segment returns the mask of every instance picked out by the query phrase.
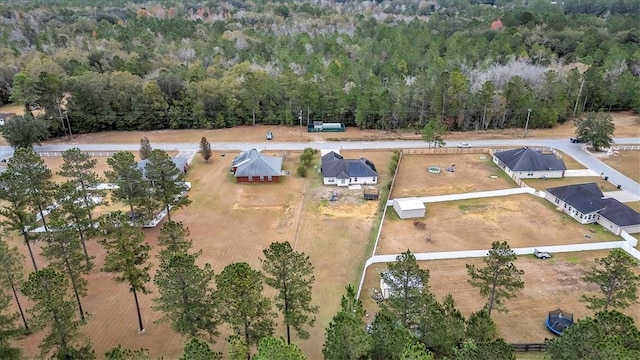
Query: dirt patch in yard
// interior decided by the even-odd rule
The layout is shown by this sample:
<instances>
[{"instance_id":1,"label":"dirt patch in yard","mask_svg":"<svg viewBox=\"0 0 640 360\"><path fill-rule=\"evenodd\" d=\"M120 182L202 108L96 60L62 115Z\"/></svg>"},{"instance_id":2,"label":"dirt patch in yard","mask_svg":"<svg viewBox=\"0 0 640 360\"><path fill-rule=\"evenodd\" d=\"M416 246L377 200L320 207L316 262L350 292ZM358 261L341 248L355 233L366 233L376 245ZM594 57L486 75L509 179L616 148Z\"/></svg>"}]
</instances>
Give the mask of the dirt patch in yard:
<instances>
[{"instance_id":1,"label":"dirt patch in yard","mask_svg":"<svg viewBox=\"0 0 640 360\"><path fill-rule=\"evenodd\" d=\"M590 251L586 252L554 254L551 260L541 260L531 256L520 256L515 264L518 268L525 271L523 278L526 287L515 298L506 302L508 313L493 312L492 317L497 325L498 335L510 343L538 343L553 336L546 328L545 322L548 312L559 307L574 314L574 319L578 320L594 314L591 310L586 309L585 304L579 301L581 295L595 293L598 288L582 281L582 277L591 266L595 265L594 259L608 256L608 251ZM466 318L473 312L481 309L485 302L480 296L478 290L468 285L468 275L464 264L473 264L477 266L484 266L482 259L456 259L418 262L421 267L429 269L430 273L429 285L433 294L441 301L448 292L454 296L458 308ZM378 308L369 295L371 289L379 287L379 274L386 268L386 264L375 264L368 269L363 288L362 299L370 322ZM622 311L635 319L636 323L640 322L640 313L631 308Z\"/></svg>"},{"instance_id":2,"label":"dirt patch in yard","mask_svg":"<svg viewBox=\"0 0 640 360\"><path fill-rule=\"evenodd\" d=\"M511 247L520 247L569 244L619 240L618 236L608 232L598 225L581 225L570 217L557 211L548 201L527 194L426 204L426 216L422 219L400 220L393 209L388 209L376 254L397 254L409 249L413 252L432 252L489 249L493 241L502 240L508 241ZM413 224L417 220L422 222L427 226L422 230Z\"/></svg>"},{"instance_id":3,"label":"dirt patch in yard","mask_svg":"<svg viewBox=\"0 0 640 360\"><path fill-rule=\"evenodd\" d=\"M514 183L504 178L499 168L492 163L490 154L458 154L454 155L403 155L394 186L391 198L429 196L504 189L516 187ZM428 172L428 167L437 167L441 170L436 174ZM446 168L452 168L455 172L447 172Z\"/></svg>"}]
</instances>

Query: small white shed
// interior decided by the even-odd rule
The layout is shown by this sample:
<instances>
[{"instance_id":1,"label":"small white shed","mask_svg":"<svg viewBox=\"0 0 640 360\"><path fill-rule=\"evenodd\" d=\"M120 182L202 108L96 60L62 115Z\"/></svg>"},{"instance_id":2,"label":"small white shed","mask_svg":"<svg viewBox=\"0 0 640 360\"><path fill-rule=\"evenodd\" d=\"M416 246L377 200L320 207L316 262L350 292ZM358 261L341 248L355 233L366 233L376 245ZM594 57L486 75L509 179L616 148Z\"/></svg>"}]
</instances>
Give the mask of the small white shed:
<instances>
[{"instance_id":1,"label":"small white shed","mask_svg":"<svg viewBox=\"0 0 640 360\"><path fill-rule=\"evenodd\" d=\"M393 203L393 207L396 212L401 219L420 218L424 217L425 215L426 208L423 202L422 202L416 198L406 198L404 199L395 199Z\"/></svg>"}]
</instances>

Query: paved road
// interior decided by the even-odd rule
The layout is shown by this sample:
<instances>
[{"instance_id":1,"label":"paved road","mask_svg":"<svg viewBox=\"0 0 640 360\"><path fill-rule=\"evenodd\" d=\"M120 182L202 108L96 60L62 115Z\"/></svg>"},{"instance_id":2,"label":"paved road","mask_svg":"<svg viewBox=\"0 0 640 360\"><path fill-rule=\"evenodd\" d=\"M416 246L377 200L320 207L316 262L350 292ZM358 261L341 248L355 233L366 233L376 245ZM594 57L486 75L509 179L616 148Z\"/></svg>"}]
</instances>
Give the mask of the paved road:
<instances>
[{"instance_id":1,"label":"paved road","mask_svg":"<svg viewBox=\"0 0 640 360\"><path fill-rule=\"evenodd\" d=\"M598 158L583 150L584 144L574 144L565 139L504 139L500 140L485 140L467 141L474 147L527 146L536 147L548 147L557 149L567 154L585 166L598 174L602 173L609 177L609 181L616 185L621 185L622 189L640 196L640 185L636 182L603 163ZM331 149L360 150L406 148L425 148L425 142L421 141L351 141L349 142L270 142L256 143L234 142L211 142L212 150L221 151L243 151L255 148L261 150L301 150L308 147L324 150ZM35 150L40 152L53 151L62 151L72 147L78 147L86 151L107 151L122 150L135 151L139 150L139 144L68 144L34 146ZM167 150L186 151L192 151L197 150L199 144L191 143L170 143L158 144L154 143L153 147ZM614 139L616 144L640 145L640 138L618 138ZM0 146L0 158L6 158L12 154L13 150L7 146ZM454 142L446 147L453 147L458 146Z\"/></svg>"}]
</instances>

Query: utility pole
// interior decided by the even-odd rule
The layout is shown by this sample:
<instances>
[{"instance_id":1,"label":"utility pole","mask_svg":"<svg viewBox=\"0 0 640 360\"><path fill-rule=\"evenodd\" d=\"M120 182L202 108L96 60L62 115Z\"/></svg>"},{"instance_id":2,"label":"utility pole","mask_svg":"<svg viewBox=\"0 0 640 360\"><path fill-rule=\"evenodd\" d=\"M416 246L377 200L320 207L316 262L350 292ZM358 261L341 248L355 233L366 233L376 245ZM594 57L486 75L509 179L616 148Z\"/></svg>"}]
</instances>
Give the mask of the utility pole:
<instances>
[{"instance_id":1,"label":"utility pole","mask_svg":"<svg viewBox=\"0 0 640 360\"><path fill-rule=\"evenodd\" d=\"M302 123L303 111L301 110L299 110L299 117L298 115L299 120L300 132L300 136L302 139Z\"/></svg>"},{"instance_id":2,"label":"utility pole","mask_svg":"<svg viewBox=\"0 0 640 360\"><path fill-rule=\"evenodd\" d=\"M524 132L525 138L527 135L527 131L530 118L530 117L532 110L533 109L529 108L527 110L527 117Z\"/></svg>"}]
</instances>

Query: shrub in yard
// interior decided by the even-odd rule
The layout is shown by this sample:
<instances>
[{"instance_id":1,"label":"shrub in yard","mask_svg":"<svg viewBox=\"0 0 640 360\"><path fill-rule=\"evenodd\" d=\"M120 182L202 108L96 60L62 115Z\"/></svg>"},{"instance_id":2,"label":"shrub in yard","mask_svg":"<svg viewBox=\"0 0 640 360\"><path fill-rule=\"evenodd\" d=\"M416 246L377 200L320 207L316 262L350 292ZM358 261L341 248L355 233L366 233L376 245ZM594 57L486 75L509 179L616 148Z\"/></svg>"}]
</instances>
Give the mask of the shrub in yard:
<instances>
[{"instance_id":1,"label":"shrub in yard","mask_svg":"<svg viewBox=\"0 0 640 360\"><path fill-rule=\"evenodd\" d=\"M297 175L301 177L306 177L307 175L307 167L306 167L302 164L300 164L297 168Z\"/></svg>"},{"instance_id":2,"label":"shrub in yard","mask_svg":"<svg viewBox=\"0 0 640 360\"><path fill-rule=\"evenodd\" d=\"M394 150L394 152L391 161L389 165L389 170L392 176L395 174L396 170L400 157L400 151L398 150Z\"/></svg>"},{"instance_id":3,"label":"shrub in yard","mask_svg":"<svg viewBox=\"0 0 640 360\"><path fill-rule=\"evenodd\" d=\"M416 227L418 229L422 230L426 229L426 225L423 221L419 221L417 220L413 222L414 227Z\"/></svg>"}]
</instances>

